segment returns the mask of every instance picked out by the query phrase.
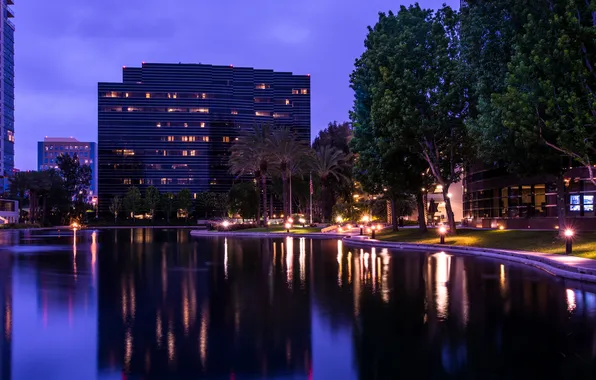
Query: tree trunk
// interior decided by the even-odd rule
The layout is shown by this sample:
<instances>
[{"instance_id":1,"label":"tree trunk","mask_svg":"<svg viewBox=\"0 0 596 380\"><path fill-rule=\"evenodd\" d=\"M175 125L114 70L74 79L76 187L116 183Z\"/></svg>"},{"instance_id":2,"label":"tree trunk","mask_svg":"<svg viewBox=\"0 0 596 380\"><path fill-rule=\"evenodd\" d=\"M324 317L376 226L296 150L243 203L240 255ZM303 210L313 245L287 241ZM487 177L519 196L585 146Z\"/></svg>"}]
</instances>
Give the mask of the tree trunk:
<instances>
[{"instance_id":1,"label":"tree trunk","mask_svg":"<svg viewBox=\"0 0 596 380\"><path fill-rule=\"evenodd\" d=\"M564 234L566 227L567 229L566 220L567 208L566 204L565 183L563 174L557 177L556 185L557 189L556 197L558 225L559 229L559 236L564 238Z\"/></svg>"},{"instance_id":2,"label":"tree trunk","mask_svg":"<svg viewBox=\"0 0 596 380\"><path fill-rule=\"evenodd\" d=\"M281 165L282 185L282 197L283 209L283 213L286 219L289 217L288 196L288 190L287 173L286 166L283 162Z\"/></svg>"},{"instance_id":3,"label":"tree trunk","mask_svg":"<svg viewBox=\"0 0 596 380\"><path fill-rule=\"evenodd\" d=\"M261 181L257 180L257 208L256 221L256 225L258 225L260 224L261 214L261 206L260 187L260 182Z\"/></svg>"},{"instance_id":4,"label":"tree trunk","mask_svg":"<svg viewBox=\"0 0 596 380\"><path fill-rule=\"evenodd\" d=\"M398 221L396 213L396 208L395 199L393 198L392 197L390 202L391 210L391 216L392 230L394 231L398 231Z\"/></svg>"},{"instance_id":5,"label":"tree trunk","mask_svg":"<svg viewBox=\"0 0 596 380\"><path fill-rule=\"evenodd\" d=\"M43 208L42 225L46 226L45 225L46 223L47 211L47 195L43 197Z\"/></svg>"},{"instance_id":6,"label":"tree trunk","mask_svg":"<svg viewBox=\"0 0 596 380\"><path fill-rule=\"evenodd\" d=\"M417 206L418 212L418 220L419 230L422 232L426 232L427 230L425 211L425 207L426 207L423 193L419 192L416 195Z\"/></svg>"},{"instance_id":7,"label":"tree trunk","mask_svg":"<svg viewBox=\"0 0 596 380\"><path fill-rule=\"evenodd\" d=\"M452 211L451 198L447 195L449 195L449 185L443 185L443 199L444 199L447 216L448 224L450 231L448 232L452 235L456 235L456 222L455 222L453 210Z\"/></svg>"},{"instance_id":8,"label":"tree trunk","mask_svg":"<svg viewBox=\"0 0 596 380\"><path fill-rule=\"evenodd\" d=\"M266 176L262 174L261 175L262 196L263 204L263 226L268 229L268 219L267 200L267 189L266 184L267 186L266 180Z\"/></svg>"}]
</instances>

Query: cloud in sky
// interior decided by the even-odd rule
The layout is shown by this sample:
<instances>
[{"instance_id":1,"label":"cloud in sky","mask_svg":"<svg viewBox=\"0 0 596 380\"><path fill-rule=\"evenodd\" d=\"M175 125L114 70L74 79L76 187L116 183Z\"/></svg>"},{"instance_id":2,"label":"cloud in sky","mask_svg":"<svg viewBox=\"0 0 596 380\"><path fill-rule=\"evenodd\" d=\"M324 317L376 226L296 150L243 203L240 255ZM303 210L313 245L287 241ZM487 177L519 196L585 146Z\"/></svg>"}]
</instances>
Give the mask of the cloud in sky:
<instances>
[{"instance_id":1,"label":"cloud in sky","mask_svg":"<svg viewBox=\"0 0 596 380\"><path fill-rule=\"evenodd\" d=\"M56 2L16 0L14 5L16 30L15 38L16 168L35 169L37 160L36 143L45 136L73 136L83 140L97 141L97 82L121 80L121 66L138 66L142 61L200 63L257 67L312 75L312 128L313 136L329 122L346 120L353 101L348 79L355 59L362 53L367 26L375 23L379 11L398 10L400 3L388 0L305 0L301 1L245 0L60 0ZM422 7L439 7L444 0L421 0ZM460 1L452 0L447 3L456 7Z\"/></svg>"}]
</instances>

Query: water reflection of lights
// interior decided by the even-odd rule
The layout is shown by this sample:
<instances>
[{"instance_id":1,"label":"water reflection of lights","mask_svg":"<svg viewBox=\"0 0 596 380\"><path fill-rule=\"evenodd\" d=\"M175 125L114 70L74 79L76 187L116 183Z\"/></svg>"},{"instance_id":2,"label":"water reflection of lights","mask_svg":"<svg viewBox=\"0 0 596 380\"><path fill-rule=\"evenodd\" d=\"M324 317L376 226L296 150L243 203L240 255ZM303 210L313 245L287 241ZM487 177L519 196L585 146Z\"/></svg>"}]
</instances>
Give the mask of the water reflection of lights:
<instances>
[{"instance_id":1,"label":"water reflection of lights","mask_svg":"<svg viewBox=\"0 0 596 380\"><path fill-rule=\"evenodd\" d=\"M342 286L343 267L342 258L341 242L342 241L338 240L338 251L337 255L338 271L338 278L337 283L338 281L338 286Z\"/></svg>"},{"instance_id":2,"label":"water reflection of lights","mask_svg":"<svg viewBox=\"0 0 596 380\"><path fill-rule=\"evenodd\" d=\"M350 251L349 250L347 258L348 274L348 284L351 284L352 280L352 252Z\"/></svg>"},{"instance_id":3,"label":"water reflection of lights","mask_svg":"<svg viewBox=\"0 0 596 380\"><path fill-rule=\"evenodd\" d=\"M571 289L567 289L566 292L567 308L570 313L574 311L577 307L576 300L575 292Z\"/></svg>"},{"instance_id":4,"label":"water reflection of lights","mask_svg":"<svg viewBox=\"0 0 596 380\"><path fill-rule=\"evenodd\" d=\"M74 278L76 281L77 277L77 265L76 261L77 251L77 231L75 228L73 231L73 272Z\"/></svg>"},{"instance_id":5,"label":"water reflection of lights","mask_svg":"<svg viewBox=\"0 0 596 380\"><path fill-rule=\"evenodd\" d=\"M164 300L165 300L167 293L168 281L167 266L166 249L166 245L165 242L162 248L162 261L161 266L162 288L162 296Z\"/></svg>"},{"instance_id":6,"label":"water reflection of lights","mask_svg":"<svg viewBox=\"0 0 596 380\"><path fill-rule=\"evenodd\" d=\"M228 279L228 243L227 238L225 238L224 243L224 269L225 279Z\"/></svg>"},{"instance_id":7,"label":"water reflection of lights","mask_svg":"<svg viewBox=\"0 0 596 380\"><path fill-rule=\"evenodd\" d=\"M502 263L500 266L500 289L503 297L504 295L505 297L506 287L506 276L505 267Z\"/></svg>"},{"instance_id":8,"label":"water reflection of lights","mask_svg":"<svg viewBox=\"0 0 596 380\"><path fill-rule=\"evenodd\" d=\"M187 287L186 281L183 281L183 285L182 289L183 295L183 303L182 307L183 313L183 323L185 335L188 335L190 326L190 302Z\"/></svg>"},{"instance_id":9,"label":"water reflection of lights","mask_svg":"<svg viewBox=\"0 0 596 380\"><path fill-rule=\"evenodd\" d=\"M91 258L92 272L93 280L95 281L96 272L96 268L97 248L97 231L93 231L91 235L92 241L90 249L91 251Z\"/></svg>"},{"instance_id":10,"label":"water reflection of lights","mask_svg":"<svg viewBox=\"0 0 596 380\"><path fill-rule=\"evenodd\" d=\"M440 318L447 318L448 314L448 310L449 294L447 285L449 280L451 265L451 256L444 253L444 251L433 255L436 263L435 274L435 282L436 290L435 290L437 314Z\"/></svg>"},{"instance_id":11,"label":"water reflection of lights","mask_svg":"<svg viewBox=\"0 0 596 380\"><path fill-rule=\"evenodd\" d=\"M167 348L168 352L168 359L171 364L174 361L175 357L175 338L173 330L173 323L170 321L168 324Z\"/></svg>"},{"instance_id":12,"label":"water reflection of lights","mask_svg":"<svg viewBox=\"0 0 596 380\"><path fill-rule=\"evenodd\" d=\"M5 337L8 341L9 340L11 339L12 331L12 312L11 303L7 300L5 307L5 316L4 320L5 324L4 329L5 333Z\"/></svg>"},{"instance_id":13,"label":"water reflection of lights","mask_svg":"<svg viewBox=\"0 0 596 380\"><path fill-rule=\"evenodd\" d=\"M353 288L354 302L354 314L357 318L360 312L360 302L361 282L362 278L361 277L361 273L363 254L361 249L361 253L355 258L354 263L354 272L355 272Z\"/></svg>"},{"instance_id":14,"label":"water reflection of lights","mask_svg":"<svg viewBox=\"0 0 596 380\"><path fill-rule=\"evenodd\" d=\"M276 258L277 252L276 254L277 248L276 242L273 242L273 267L277 266L276 265Z\"/></svg>"},{"instance_id":15,"label":"water reflection of lights","mask_svg":"<svg viewBox=\"0 0 596 380\"><path fill-rule=\"evenodd\" d=\"M128 316L128 297L125 280L123 278L121 281L121 297L122 317L122 319L125 324Z\"/></svg>"},{"instance_id":16,"label":"water reflection of lights","mask_svg":"<svg viewBox=\"0 0 596 380\"><path fill-rule=\"evenodd\" d=\"M156 320L156 339L158 348L161 348L163 336L162 323L161 315L161 311L158 310Z\"/></svg>"},{"instance_id":17,"label":"water reflection of lights","mask_svg":"<svg viewBox=\"0 0 596 380\"><path fill-rule=\"evenodd\" d=\"M304 288L305 286L305 282L306 278L305 273L305 264L306 244L305 246L306 239L304 238L300 238L299 243L300 257L299 255L300 276L301 287Z\"/></svg>"},{"instance_id":18,"label":"water reflection of lights","mask_svg":"<svg viewBox=\"0 0 596 380\"><path fill-rule=\"evenodd\" d=\"M203 304L202 310L200 334L199 340L200 346L200 357L203 368L205 368L207 353L208 336L207 335L208 331L209 315L208 305L206 301Z\"/></svg>"},{"instance_id":19,"label":"water reflection of lights","mask_svg":"<svg viewBox=\"0 0 596 380\"><path fill-rule=\"evenodd\" d=\"M287 281L288 286L291 290L292 289L293 277L293 238L287 236L286 241L286 248L287 252L286 257Z\"/></svg>"},{"instance_id":20,"label":"water reflection of lights","mask_svg":"<svg viewBox=\"0 0 596 380\"><path fill-rule=\"evenodd\" d=\"M383 249L380 254L382 261L383 267L382 265L381 284L381 294L383 302L388 303L390 299L390 292L388 284L389 265L390 261L390 257L388 253L387 249Z\"/></svg>"},{"instance_id":21,"label":"water reflection of lights","mask_svg":"<svg viewBox=\"0 0 596 380\"><path fill-rule=\"evenodd\" d=\"M371 258L372 278L372 289L373 293L376 292L376 266L376 257L377 257L375 248L371 248Z\"/></svg>"},{"instance_id":22,"label":"water reflection of lights","mask_svg":"<svg viewBox=\"0 0 596 380\"><path fill-rule=\"evenodd\" d=\"M133 350L133 336L130 327L126 330L125 337L125 343L124 364L125 370L126 372L130 371L130 366Z\"/></svg>"},{"instance_id":23,"label":"water reflection of lights","mask_svg":"<svg viewBox=\"0 0 596 380\"><path fill-rule=\"evenodd\" d=\"M130 291L129 289L130 295L130 311L132 320L136 319L135 318L136 310L136 295L134 282L133 278L129 278L129 283Z\"/></svg>"}]
</instances>

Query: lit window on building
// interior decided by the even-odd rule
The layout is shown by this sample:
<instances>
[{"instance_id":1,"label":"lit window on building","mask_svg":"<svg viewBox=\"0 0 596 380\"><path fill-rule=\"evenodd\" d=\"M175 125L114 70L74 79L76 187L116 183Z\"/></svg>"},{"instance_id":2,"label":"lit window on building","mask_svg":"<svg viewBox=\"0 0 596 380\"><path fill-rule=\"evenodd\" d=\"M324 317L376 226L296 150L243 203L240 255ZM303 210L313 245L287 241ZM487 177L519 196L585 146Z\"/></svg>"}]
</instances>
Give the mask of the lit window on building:
<instances>
[{"instance_id":1,"label":"lit window on building","mask_svg":"<svg viewBox=\"0 0 596 380\"><path fill-rule=\"evenodd\" d=\"M292 89L292 94L297 95L304 95L308 94L308 89L298 89L294 88L296 89Z\"/></svg>"},{"instance_id":2,"label":"lit window on building","mask_svg":"<svg viewBox=\"0 0 596 380\"><path fill-rule=\"evenodd\" d=\"M255 85L256 90L257 89L268 89L270 88L270 84L262 83Z\"/></svg>"},{"instance_id":3,"label":"lit window on building","mask_svg":"<svg viewBox=\"0 0 596 380\"><path fill-rule=\"evenodd\" d=\"M287 113L274 113L273 116L275 118L288 118L291 116Z\"/></svg>"},{"instance_id":4,"label":"lit window on building","mask_svg":"<svg viewBox=\"0 0 596 380\"><path fill-rule=\"evenodd\" d=\"M173 136L167 136L167 141L171 142L174 141L175 141L175 137Z\"/></svg>"},{"instance_id":5,"label":"lit window on building","mask_svg":"<svg viewBox=\"0 0 596 380\"><path fill-rule=\"evenodd\" d=\"M290 105L291 104L289 99L286 99L285 101L285 105Z\"/></svg>"},{"instance_id":6,"label":"lit window on building","mask_svg":"<svg viewBox=\"0 0 596 380\"><path fill-rule=\"evenodd\" d=\"M224 136L223 138L223 142L230 142L230 137L228 136Z\"/></svg>"},{"instance_id":7,"label":"lit window on building","mask_svg":"<svg viewBox=\"0 0 596 380\"><path fill-rule=\"evenodd\" d=\"M123 182L125 185L131 185L132 182L131 179L124 179Z\"/></svg>"},{"instance_id":8,"label":"lit window on building","mask_svg":"<svg viewBox=\"0 0 596 380\"><path fill-rule=\"evenodd\" d=\"M190 156L195 156L197 155L197 151L195 150L191 150L190 152Z\"/></svg>"},{"instance_id":9,"label":"lit window on building","mask_svg":"<svg viewBox=\"0 0 596 380\"><path fill-rule=\"evenodd\" d=\"M161 123L159 122L157 122L156 125L159 129L161 127Z\"/></svg>"},{"instance_id":10,"label":"lit window on building","mask_svg":"<svg viewBox=\"0 0 596 380\"><path fill-rule=\"evenodd\" d=\"M205 126L205 122L201 122L200 125L201 128L204 128Z\"/></svg>"},{"instance_id":11,"label":"lit window on building","mask_svg":"<svg viewBox=\"0 0 596 380\"><path fill-rule=\"evenodd\" d=\"M151 94L147 92L145 95L146 98L151 98Z\"/></svg>"},{"instance_id":12,"label":"lit window on building","mask_svg":"<svg viewBox=\"0 0 596 380\"><path fill-rule=\"evenodd\" d=\"M233 115L238 115L238 111L236 110L232 110L231 113Z\"/></svg>"},{"instance_id":13,"label":"lit window on building","mask_svg":"<svg viewBox=\"0 0 596 380\"><path fill-rule=\"evenodd\" d=\"M186 109L184 108L169 108L168 107L167 112L186 112Z\"/></svg>"},{"instance_id":14,"label":"lit window on building","mask_svg":"<svg viewBox=\"0 0 596 380\"><path fill-rule=\"evenodd\" d=\"M207 108L191 108L189 111L189 112L194 113L209 113L209 109Z\"/></svg>"},{"instance_id":15,"label":"lit window on building","mask_svg":"<svg viewBox=\"0 0 596 380\"><path fill-rule=\"evenodd\" d=\"M163 185L167 184L167 178L161 178L161 184Z\"/></svg>"},{"instance_id":16,"label":"lit window on building","mask_svg":"<svg viewBox=\"0 0 596 380\"><path fill-rule=\"evenodd\" d=\"M188 156L188 151L187 150L183 150L182 152L182 156Z\"/></svg>"},{"instance_id":17,"label":"lit window on building","mask_svg":"<svg viewBox=\"0 0 596 380\"><path fill-rule=\"evenodd\" d=\"M262 111L257 111L256 110L255 115L261 117L266 117L271 116L271 113L270 112Z\"/></svg>"},{"instance_id":18,"label":"lit window on building","mask_svg":"<svg viewBox=\"0 0 596 380\"><path fill-rule=\"evenodd\" d=\"M129 92L125 93L125 97L128 98L129 97L129 93L127 93Z\"/></svg>"},{"instance_id":19,"label":"lit window on building","mask_svg":"<svg viewBox=\"0 0 596 380\"><path fill-rule=\"evenodd\" d=\"M205 142L209 142L209 136L202 136L202 141Z\"/></svg>"},{"instance_id":20,"label":"lit window on building","mask_svg":"<svg viewBox=\"0 0 596 380\"><path fill-rule=\"evenodd\" d=\"M185 122L184 125L185 129L186 128L188 127L188 123Z\"/></svg>"}]
</instances>

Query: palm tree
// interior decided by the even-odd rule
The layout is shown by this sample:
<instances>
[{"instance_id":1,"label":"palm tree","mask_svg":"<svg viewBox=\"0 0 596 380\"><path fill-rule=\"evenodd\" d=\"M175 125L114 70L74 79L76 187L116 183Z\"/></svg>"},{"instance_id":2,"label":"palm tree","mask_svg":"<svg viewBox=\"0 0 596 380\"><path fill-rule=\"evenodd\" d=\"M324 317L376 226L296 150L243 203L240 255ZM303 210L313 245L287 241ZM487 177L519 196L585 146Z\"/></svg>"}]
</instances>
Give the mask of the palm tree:
<instances>
[{"instance_id":1,"label":"palm tree","mask_svg":"<svg viewBox=\"0 0 596 380\"><path fill-rule=\"evenodd\" d=\"M271 137L271 154L277 167L281 174L283 191L282 191L283 211L285 215L289 216L291 210L290 205L291 201L290 196L290 180L292 173L302 165L305 159L309 154L309 148L306 142L297 139L296 134L287 128L281 128L273 131Z\"/></svg>"},{"instance_id":2,"label":"palm tree","mask_svg":"<svg viewBox=\"0 0 596 380\"><path fill-rule=\"evenodd\" d=\"M322 145L314 153L312 165L312 170L316 176L320 179L321 185L321 197L324 204L327 195L327 188L328 180L333 177L340 183L349 181L349 180L344 173L346 162L351 157L341 151L329 145ZM323 211L323 221L325 216L325 211Z\"/></svg>"},{"instance_id":3,"label":"palm tree","mask_svg":"<svg viewBox=\"0 0 596 380\"><path fill-rule=\"evenodd\" d=\"M240 137L234 144L231 149L231 156L229 162L231 172L237 174L249 174L251 170L261 185L263 213L263 223L266 228L268 224L267 199L267 176L269 165L272 160L271 149L271 128L267 125L254 125L253 127L242 132Z\"/></svg>"},{"instance_id":4,"label":"palm tree","mask_svg":"<svg viewBox=\"0 0 596 380\"><path fill-rule=\"evenodd\" d=\"M29 172L17 172L10 180L10 189L11 195L17 199L19 203L19 222L21 222L22 215L22 211L29 187L30 177Z\"/></svg>"}]
</instances>

